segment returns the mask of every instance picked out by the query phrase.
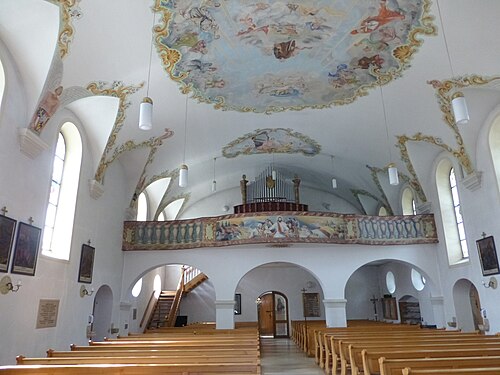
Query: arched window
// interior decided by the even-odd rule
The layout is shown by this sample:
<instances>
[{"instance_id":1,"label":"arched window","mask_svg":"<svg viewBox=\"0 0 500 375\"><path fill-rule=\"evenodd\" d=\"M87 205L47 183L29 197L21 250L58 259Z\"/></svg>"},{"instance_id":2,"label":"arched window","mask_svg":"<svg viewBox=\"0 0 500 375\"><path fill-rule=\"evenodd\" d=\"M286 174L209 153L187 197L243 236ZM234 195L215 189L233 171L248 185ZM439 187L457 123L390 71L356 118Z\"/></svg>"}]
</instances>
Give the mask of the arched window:
<instances>
[{"instance_id":1,"label":"arched window","mask_svg":"<svg viewBox=\"0 0 500 375\"><path fill-rule=\"evenodd\" d=\"M379 209L378 216L387 216L387 209L383 206L382 205Z\"/></svg>"},{"instance_id":2,"label":"arched window","mask_svg":"<svg viewBox=\"0 0 500 375\"><path fill-rule=\"evenodd\" d=\"M463 262L468 260L469 256L463 220L455 171L451 162L447 159L443 159L438 165L436 172L436 180L438 192L440 209L442 220L445 240L448 256L449 264L451 265Z\"/></svg>"},{"instance_id":3,"label":"arched window","mask_svg":"<svg viewBox=\"0 0 500 375\"><path fill-rule=\"evenodd\" d=\"M409 188L408 187L403 190L402 199L402 207L403 215L416 215L416 206L413 191Z\"/></svg>"},{"instance_id":4,"label":"arched window","mask_svg":"<svg viewBox=\"0 0 500 375\"><path fill-rule=\"evenodd\" d=\"M139 196L137 206L137 215L136 220L139 221L147 221L148 219L148 203L147 198L144 192L142 192Z\"/></svg>"},{"instance_id":5,"label":"arched window","mask_svg":"<svg viewBox=\"0 0 500 375\"><path fill-rule=\"evenodd\" d=\"M143 280L141 277L136 283L133 288L131 293L133 297L138 297L142 289Z\"/></svg>"},{"instance_id":6,"label":"arched window","mask_svg":"<svg viewBox=\"0 0 500 375\"><path fill-rule=\"evenodd\" d=\"M450 187L454 209L455 219L458 231L460 244L461 249L463 258L468 258L469 254L466 239L465 230L461 208L458 189L457 185L456 176L453 168L451 168L449 175L449 179Z\"/></svg>"},{"instance_id":7,"label":"arched window","mask_svg":"<svg viewBox=\"0 0 500 375\"><path fill-rule=\"evenodd\" d=\"M185 200L185 198L180 198L168 204L163 211L165 215L165 219L168 220L176 220L179 213Z\"/></svg>"},{"instance_id":8,"label":"arched window","mask_svg":"<svg viewBox=\"0 0 500 375\"><path fill-rule=\"evenodd\" d=\"M52 257L62 259L69 260L78 188L82 155L82 141L78 130L73 123L67 122L62 125L59 134L53 160L52 178L47 208L43 235L42 254Z\"/></svg>"},{"instance_id":9,"label":"arched window","mask_svg":"<svg viewBox=\"0 0 500 375\"><path fill-rule=\"evenodd\" d=\"M3 67L1 60L0 61L0 107L1 109L2 100L5 88L5 75Z\"/></svg>"},{"instance_id":10,"label":"arched window","mask_svg":"<svg viewBox=\"0 0 500 375\"><path fill-rule=\"evenodd\" d=\"M495 120L493 125L489 133L489 143L493 165L496 178L497 182L497 187L500 192L500 115Z\"/></svg>"}]
</instances>

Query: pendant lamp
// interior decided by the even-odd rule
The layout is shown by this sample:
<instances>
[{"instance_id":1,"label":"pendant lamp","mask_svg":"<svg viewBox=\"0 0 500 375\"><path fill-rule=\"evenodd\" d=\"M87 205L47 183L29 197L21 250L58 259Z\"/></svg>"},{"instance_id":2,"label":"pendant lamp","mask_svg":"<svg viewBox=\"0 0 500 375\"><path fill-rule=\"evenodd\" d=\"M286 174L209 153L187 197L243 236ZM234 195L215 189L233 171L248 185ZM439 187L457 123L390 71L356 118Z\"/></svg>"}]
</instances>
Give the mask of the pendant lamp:
<instances>
[{"instance_id":1,"label":"pendant lamp","mask_svg":"<svg viewBox=\"0 0 500 375\"><path fill-rule=\"evenodd\" d=\"M461 92L457 92L452 98L451 103L452 110L455 120L455 125L460 125L468 123L469 119L470 119L466 101L465 98ZM437 0L437 5L443 36L445 46L448 60L452 77L455 76L451 59L443 22L439 2L439 0Z\"/></svg>"},{"instance_id":2,"label":"pendant lamp","mask_svg":"<svg viewBox=\"0 0 500 375\"><path fill-rule=\"evenodd\" d=\"M389 183L394 186L399 185L399 180L398 171L396 167L395 163L392 162L392 156L390 143L389 138L388 123L385 102L382 87L380 84L381 99L383 110L386 133L387 144L389 151L389 163L387 167L389 179Z\"/></svg>"},{"instance_id":3,"label":"pendant lamp","mask_svg":"<svg viewBox=\"0 0 500 375\"><path fill-rule=\"evenodd\" d=\"M187 127L188 105L188 96L186 93L185 113L184 134L184 142L183 157L183 161L180 167L179 176L179 187L183 188L187 187L188 183L188 167L185 162L186 151L187 135Z\"/></svg>"},{"instance_id":4,"label":"pendant lamp","mask_svg":"<svg viewBox=\"0 0 500 375\"><path fill-rule=\"evenodd\" d=\"M335 177L333 177L331 183L332 181L332 187L333 189L337 189L337 181ZM332 167L332 171L333 169L333 161L334 157L335 156L331 155Z\"/></svg>"},{"instance_id":5,"label":"pendant lamp","mask_svg":"<svg viewBox=\"0 0 500 375\"><path fill-rule=\"evenodd\" d=\"M149 64L148 73L147 88L146 97L144 97L140 105L139 122L139 128L146 131L152 129L153 106L153 102L149 95L149 91L151 71L152 54L154 35L155 13L153 10L153 17L152 34L150 46Z\"/></svg>"}]
</instances>

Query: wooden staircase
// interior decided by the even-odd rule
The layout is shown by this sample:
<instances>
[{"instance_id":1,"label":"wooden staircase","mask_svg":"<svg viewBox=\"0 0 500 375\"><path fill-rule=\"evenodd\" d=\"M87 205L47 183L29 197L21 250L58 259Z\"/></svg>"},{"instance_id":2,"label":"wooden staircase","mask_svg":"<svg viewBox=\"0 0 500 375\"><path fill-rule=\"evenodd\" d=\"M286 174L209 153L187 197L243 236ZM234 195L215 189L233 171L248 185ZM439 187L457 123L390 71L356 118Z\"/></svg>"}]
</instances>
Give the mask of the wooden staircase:
<instances>
[{"instance_id":1,"label":"wooden staircase","mask_svg":"<svg viewBox=\"0 0 500 375\"><path fill-rule=\"evenodd\" d=\"M190 292L209 278L203 273L196 268L183 266L182 271L177 290L169 291L162 291L156 301L155 306L151 313L146 329L151 330L162 327L174 327L182 296ZM150 300L151 306L152 306L152 300Z\"/></svg>"},{"instance_id":2,"label":"wooden staircase","mask_svg":"<svg viewBox=\"0 0 500 375\"><path fill-rule=\"evenodd\" d=\"M152 313L150 321L148 325L148 329L152 329L166 326L167 322L167 319L174 301L176 293L176 291L162 291L159 296L153 313Z\"/></svg>"}]
</instances>

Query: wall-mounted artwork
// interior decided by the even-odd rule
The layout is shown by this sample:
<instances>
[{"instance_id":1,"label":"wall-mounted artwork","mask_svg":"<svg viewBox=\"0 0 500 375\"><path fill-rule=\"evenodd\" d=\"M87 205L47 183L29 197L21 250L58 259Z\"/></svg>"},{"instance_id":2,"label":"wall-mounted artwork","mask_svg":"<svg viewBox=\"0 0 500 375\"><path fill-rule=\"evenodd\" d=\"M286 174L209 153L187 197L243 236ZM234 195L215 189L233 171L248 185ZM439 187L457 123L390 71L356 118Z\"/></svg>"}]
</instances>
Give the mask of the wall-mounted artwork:
<instances>
[{"instance_id":1,"label":"wall-mounted artwork","mask_svg":"<svg viewBox=\"0 0 500 375\"><path fill-rule=\"evenodd\" d=\"M9 261L14 237L16 224L16 220L2 215L0 215L0 272L8 272Z\"/></svg>"},{"instance_id":2,"label":"wall-mounted artwork","mask_svg":"<svg viewBox=\"0 0 500 375\"><path fill-rule=\"evenodd\" d=\"M83 283L92 283L93 269L95 252L95 248L87 244L83 244L81 251L80 264L79 269L78 282Z\"/></svg>"},{"instance_id":3,"label":"wall-mounted artwork","mask_svg":"<svg viewBox=\"0 0 500 375\"><path fill-rule=\"evenodd\" d=\"M41 233L41 229L31 225L21 222L20 221L17 233L14 253L11 271L12 273L23 274L32 276L35 275L36 264L37 262L39 245Z\"/></svg>"},{"instance_id":4,"label":"wall-mounted artwork","mask_svg":"<svg viewBox=\"0 0 500 375\"><path fill-rule=\"evenodd\" d=\"M271 129L258 129L239 138L233 141L223 148L222 153L225 158L233 158L239 155L247 155L273 153L285 153L289 154L296 153L301 153L307 156L312 156L316 155L320 152L321 147L317 142L306 136L298 132L294 132L290 129L279 128Z\"/></svg>"},{"instance_id":5,"label":"wall-mounted artwork","mask_svg":"<svg viewBox=\"0 0 500 375\"><path fill-rule=\"evenodd\" d=\"M483 275L486 276L494 274L500 274L500 269L493 235L476 241L476 243L479 254L482 270Z\"/></svg>"},{"instance_id":6,"label":"wall-mounted artwork","mask_svg":"<svg viewBox=\"0 0 500 375\"><path fill-rule=\"evenodd\" d=\"M155 28L155 39L158 52L169 59L162 59L165 71L183 87L190 87L199 100L214 104L216 108L247 112L270 113L291 109L318 108L351 103L358 97L366 94L366 89L377 85L377 70L384 74L384 84L401 75L409 65L409 61L423 41L417 34L433 35L435 31L428 13L430 1L400 0L396 1L368 0L353 2L349 0L306 0L295 3L280 0L264 0L257 2L222 1L218 0L185 0L180 7L177 2L156 0L156 9L168 23Z\"/></svg>"}]
</instances>

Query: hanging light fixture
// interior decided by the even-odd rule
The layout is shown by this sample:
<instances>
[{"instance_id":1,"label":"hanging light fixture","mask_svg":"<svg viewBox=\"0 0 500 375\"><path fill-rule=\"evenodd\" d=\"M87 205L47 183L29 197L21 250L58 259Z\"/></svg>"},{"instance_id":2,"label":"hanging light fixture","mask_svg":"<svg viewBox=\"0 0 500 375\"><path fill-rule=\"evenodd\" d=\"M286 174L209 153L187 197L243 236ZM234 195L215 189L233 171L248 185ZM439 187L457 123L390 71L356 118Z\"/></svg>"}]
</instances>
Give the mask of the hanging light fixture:
<instances>
[{"instance_id":1,"label":"hanging light fixture","mask_svg":"<svg viewBox=\"0 0 500 375\"><path fill-rule=\"evenodd\" d=\"M394 185L394 186L399 184L399 180L398 171L396 167L395 163L392 162L392 156L389 138L388 124L386 111L385 102L383 94L382 86L380 84L380 89L382 105L383 109L385 126L386 130L386 135L387 143L389 150L389 161L390 161L387 167L388 169L389 181L390 185Z\"/></svg>"},{"instance_id":2,"label":"hanging light fixture","mask_svg":"<svg viewBox=\"0 0 500 375\"><path fill-rule=\"evenodd\" d=\"M332 177L332 188L335 189L337 188L337 181L335 177ZM333 163L334 157L335 156L331 155L332 167L332 172L333 170Z\"/></svg>"},{"instance_id":3,"label":"hanging light fixture","mask_svg":"<svg viewBox=\"0 0 500 375\"><path fill-rule=\"evenodd\" d=\"M470 119L469 115L466 101L462 93L457 93L452 96L451 104L456 124L459 125L468 123L469 119ZM437 5L445 46L452 77L455 76L449 50L443 22L440 9L439 0L437 0Z\"/></svg>"},{"instance_id":4,"label":"hanging light fixture","mask_svg":"<svg viewBox=\"0 0 500 375\"><path fill-rule=\"evenodd\" d=\"M216 157L214 157L213 162L213 175L212 188L212 192L216 192L216 186L215 171Z\"/></svg>"},{"instance_id":5,"label":"hanging light fixture","mask_svg":"<svg viewBox=\"0 0 500 375\"><path fill-rule=\"evenodd\" d=\"M146 97L144 97L140 105L139 122L139 128L142 130L152 130L153 102L149 95L149 91L151 71L152 54L154 37L155 12L153 10L153 17L152 34L150 46L149 64L148 73L147 88Z\"/></svg>"},{"instance_id":6,"label":"hanging light fixture","mask_svg":"<svg viewBox=\"0 0 500 375\"><path fill-rule=\"evenodd\" d=\"M188 95L186 94L185 116L184 131L184 144L183 157L183 161L180 167L179 178L179 187L183 188L188 186L188 167L185 163L186 150L187 136L187 127L188 105Z\"/></svg>"},{"instance_id":7,"label":"hanging light fixture","mask_svg":"<svg viewBox=\"0 0 500 375\"><path fill-rule=\"evenodd\" d=\"M274 167L274 151L273 154L272 167L271 176L274 181L276 181L277 177L277 173Z\"/></svg>"}]
</instances>

